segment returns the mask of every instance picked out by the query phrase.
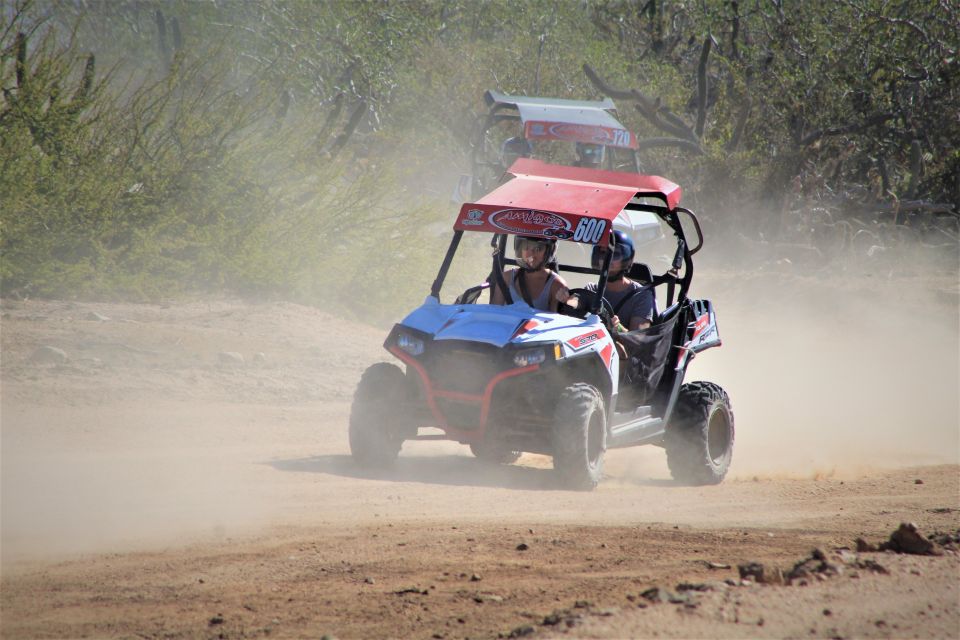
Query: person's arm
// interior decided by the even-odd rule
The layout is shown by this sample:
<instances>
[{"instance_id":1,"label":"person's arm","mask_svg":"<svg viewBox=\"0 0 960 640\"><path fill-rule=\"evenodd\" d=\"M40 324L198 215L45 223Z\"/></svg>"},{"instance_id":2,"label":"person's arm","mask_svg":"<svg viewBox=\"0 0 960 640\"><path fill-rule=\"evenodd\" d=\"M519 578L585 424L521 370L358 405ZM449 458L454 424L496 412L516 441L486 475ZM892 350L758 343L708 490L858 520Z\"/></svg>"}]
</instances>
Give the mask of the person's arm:
<instances>
[{"instance_id":1,"label":"person's arm","mask_svg":"<svg viewBox=\"0 0 960 640\"><path fill-rule=\"evenodd\" d=\"M491 304L500 305L505 305L505 297L497 284L496 278L491 284ZM504 281L509 287L509 277L510 273L508 271L504 271L503 276Z\"/></svg>"},{"instance_id":2,"label":"person's arm","mask_svg":"<svg viewBox=\"0 0 960 640\"><path fill-rule=\"evenodd\" d=\"M653 290L648 290L634 296L636 299L631 301L632 304L628 304L631 313L628 326L630 331L647 328L651 326L651 320L653 312Z\"/></svg>"},{"instance_id":3,"label":"person's arm","mask_svg":"<svg viewBox=\"0 0 960 640\"><path fill-rule=\"evenodd\" d=\"M566 281L560 276L557 274L551 288L551 308L553 312L558 312L561 304L566 303L570 300L570 293Z\"/></svg>"}]
</instances>

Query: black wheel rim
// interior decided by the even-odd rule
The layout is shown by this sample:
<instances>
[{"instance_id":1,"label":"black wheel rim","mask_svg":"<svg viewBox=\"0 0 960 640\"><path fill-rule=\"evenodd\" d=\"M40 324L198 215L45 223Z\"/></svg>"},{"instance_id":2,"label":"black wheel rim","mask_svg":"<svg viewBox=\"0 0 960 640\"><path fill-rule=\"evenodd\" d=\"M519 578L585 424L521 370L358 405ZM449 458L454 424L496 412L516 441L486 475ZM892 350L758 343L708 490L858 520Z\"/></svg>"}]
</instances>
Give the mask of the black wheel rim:
<instances>
[{"instance_id":1,"label":"black wheel rim","mask_svg":"<svg viewBox=\"0 0 960 640\"><path fill-rule=\"evenodd\" d=\"M707 442L708 452L711 462L715 465L721 463L727 453L730 443L730 435L729 422L725 412L721 410L717 410L711 413L708 425Z\"/></svg>"},{"instance_id":2,"label":"black wheel rim","mask_svg":"<svg viewBox=\"0 0 960 640\"><path fill-rule=\"evenodd\" d=\"M604 425L600 413L595 411L590 418L587 435L587 456L588 462L591 467L595 466L599 460L603 450L603 433Z\"/></svg>"}]
</instances>

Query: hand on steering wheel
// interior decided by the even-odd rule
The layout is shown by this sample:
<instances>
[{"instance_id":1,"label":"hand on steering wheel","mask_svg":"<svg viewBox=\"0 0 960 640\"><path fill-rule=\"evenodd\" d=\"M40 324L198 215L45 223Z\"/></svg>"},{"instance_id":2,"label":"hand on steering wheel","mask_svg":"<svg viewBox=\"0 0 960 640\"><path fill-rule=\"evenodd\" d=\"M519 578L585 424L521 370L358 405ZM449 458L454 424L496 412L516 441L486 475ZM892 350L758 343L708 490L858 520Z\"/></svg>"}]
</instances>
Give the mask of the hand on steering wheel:
<instances>
[{"instance_id":1,"label":"hand on steering wheel","mask_svg":"<svg viewBox=\"0 0 960 640\"><path fill-rule=\"evenodd\" d=\"M583 288L575 288L569 290L570 296L578 298L578 305L575 307L566 304L562 305L559 312L579 318L585 318L592 307L597 293ZM600 300L601 304L597 313L601 319L605 324L609 324L611 319L615 315L611 303L602 296Z\"/></svg>"}]
</instances>

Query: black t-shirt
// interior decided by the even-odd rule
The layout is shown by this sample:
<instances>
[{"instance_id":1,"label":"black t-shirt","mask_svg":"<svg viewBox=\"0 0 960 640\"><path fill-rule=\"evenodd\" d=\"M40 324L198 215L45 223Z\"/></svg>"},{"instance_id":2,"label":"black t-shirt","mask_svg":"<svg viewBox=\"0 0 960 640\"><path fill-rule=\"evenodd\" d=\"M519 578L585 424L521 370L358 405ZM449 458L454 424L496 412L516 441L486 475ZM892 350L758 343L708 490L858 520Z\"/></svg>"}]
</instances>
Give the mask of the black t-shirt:
<instances>
[{"instance_id":1,"label":"black t-shirt","mask_svg":"<svg viewBox=\"0 0 960 640\"><path fill-rule=\"evenodd\" d=\"M655 309L655 297L652 289L648 289L639 293L635 293L616 313L621 323L629 329L632 322L638 318L645 320L652 323ZM629 287L621 291L612 291L607 287L604 292L604 297L610 302L614 309L629 295L635 290L642 289L644 285L632 280ZM596 292L596 284L590 283L585 288L590 291Z\"/></svg>"}]
</instances>

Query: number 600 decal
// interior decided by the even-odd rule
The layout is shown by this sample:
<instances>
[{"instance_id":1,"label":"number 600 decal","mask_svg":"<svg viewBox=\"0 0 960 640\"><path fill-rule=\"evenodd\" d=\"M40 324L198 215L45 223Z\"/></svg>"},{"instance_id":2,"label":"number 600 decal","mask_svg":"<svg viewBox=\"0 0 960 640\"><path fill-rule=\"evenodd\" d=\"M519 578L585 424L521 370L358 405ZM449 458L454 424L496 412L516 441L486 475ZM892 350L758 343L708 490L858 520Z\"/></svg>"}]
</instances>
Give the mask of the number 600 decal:
<instances>
[{"instance_id":1,"label":"number 600 decal","mask_svg":"<svg viewBox=\"0 0 960 640\"><path fill-rule=\"evenodd\" d=\"M591 218L581 218L579 221L572 238L574 241L597 244L602 238L606 228L606 220L602 220Z\"/></svg>"}]
</instances>

